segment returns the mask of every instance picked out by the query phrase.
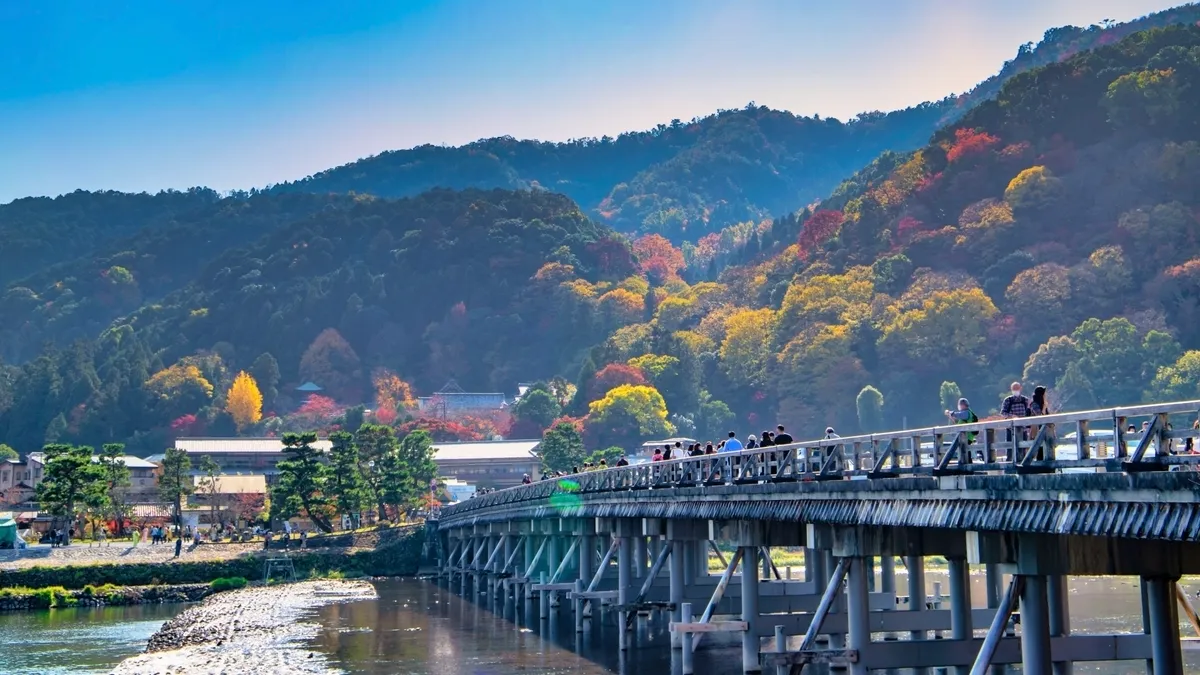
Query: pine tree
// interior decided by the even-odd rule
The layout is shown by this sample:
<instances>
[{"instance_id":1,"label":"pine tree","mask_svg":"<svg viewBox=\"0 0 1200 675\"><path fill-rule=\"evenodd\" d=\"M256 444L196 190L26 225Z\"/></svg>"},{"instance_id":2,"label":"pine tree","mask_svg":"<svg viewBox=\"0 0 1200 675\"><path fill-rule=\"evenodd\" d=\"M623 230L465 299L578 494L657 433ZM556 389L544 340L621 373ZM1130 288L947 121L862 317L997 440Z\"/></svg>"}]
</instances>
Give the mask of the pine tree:
<instances>
[{"instance_id":1,"label":"pine tree","mask_svg":"<svg viewBox=\"0 0 1200 675\"><path fill-rule=\"evenodd\" d=\"M244 371L240 371L236 377L227 394L225 410L229 413L234 420L240 433L262 419L262 405L263 397L253 377Z\"/></svg>"},{"instance_id":2,"label":"pine tree","mask_svg":"<svg viewBox=\"0 0 1200 675\"><path fill-rule=\"evenodd\" d=\"M359 467L359 452L352 435L344 430L331 434L330 468L327 488L339 513L350 517L354 527L357 527L366 495L366 487Z\"/></svg>"},{"instance_id":3,"label":"pine tree","mask_svg":"<svg viewBox=\"0 0 1200 675\"><path fill-rule=\"evenodd\" d=\"M185 451L171 447L166 449L165 455L162 466L162 474L159 480L159 488L160 498L164 501L172 504L174 521L177 528L181 527L181 512L183 498L192 493L194 489L191 474L191 461Z\"/></svg>"},{"instance_id":4,"label":"pine tree","mask_svg":"<svg viewBox=\"0 0 1200 675\"><path fill-rule=\"evenodd\" d=\"M278 463L278 482L271 491L273 517L284 519L303 513L325 534L333 531L328 519L328 500L324 491L327 475L326 470L321 461L321 453L313 444L318 440L315 432L289 433L283 436L284 453L288 458Z\"/></svg>"}]
</instances>

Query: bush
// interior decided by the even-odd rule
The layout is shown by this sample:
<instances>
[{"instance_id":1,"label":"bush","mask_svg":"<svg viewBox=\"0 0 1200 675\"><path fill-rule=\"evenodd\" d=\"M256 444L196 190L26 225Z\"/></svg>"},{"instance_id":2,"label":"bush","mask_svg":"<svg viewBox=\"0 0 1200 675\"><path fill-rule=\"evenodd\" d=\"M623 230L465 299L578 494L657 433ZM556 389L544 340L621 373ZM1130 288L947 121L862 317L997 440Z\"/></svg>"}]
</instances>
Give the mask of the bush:
<instances>
[{"instance_id":1,"label":"bush","mask_svg":"<svg viewBox=\"0 0 1200 675\"><path fill-rule=\"evenodd\" d=\"M243 577L222 577L214 580L209 584L214 592L219 592L238 589L246 587L248 583L247 579Z\"/></svg>"}]
</instances>

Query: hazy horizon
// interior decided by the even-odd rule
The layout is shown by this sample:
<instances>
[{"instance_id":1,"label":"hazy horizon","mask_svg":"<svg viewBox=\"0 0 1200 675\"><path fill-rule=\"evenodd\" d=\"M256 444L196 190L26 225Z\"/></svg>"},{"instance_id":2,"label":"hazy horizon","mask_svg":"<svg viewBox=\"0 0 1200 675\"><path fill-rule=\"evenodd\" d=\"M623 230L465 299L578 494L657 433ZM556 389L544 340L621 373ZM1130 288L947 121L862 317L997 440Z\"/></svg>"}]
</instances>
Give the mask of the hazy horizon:
<instances>
[{"instance_id":1,"label":"hazy horizon","mask_svg":"<svg viewBox=\"0 0 1200 675\"><path fill-rule=\"evenodd\" d=\"M500 135L552 141L620 134L756 103L801 114L847 119L865 111L900 109L968 90L997 72L1023 42L1038 42L1046 29L1069 24L1086 26L1106 18L1122 22L1180 4L1153 0L1045 0L981 1L921 0L900 8L882 0L853 0L822 8L766 0L750 4L672 0L646 6L626 0L593 5L540 2L358 2L351 8L275 0L247 6L176 7L134 0L116 9L75 0L47 9L0 7L5 87L0 93L0 149L0 204L25 196L57 195L78 189L147 192L203 186L225 191L285 182L381 152L427 144L457 145Z\"/></svg>"}]
</instances>

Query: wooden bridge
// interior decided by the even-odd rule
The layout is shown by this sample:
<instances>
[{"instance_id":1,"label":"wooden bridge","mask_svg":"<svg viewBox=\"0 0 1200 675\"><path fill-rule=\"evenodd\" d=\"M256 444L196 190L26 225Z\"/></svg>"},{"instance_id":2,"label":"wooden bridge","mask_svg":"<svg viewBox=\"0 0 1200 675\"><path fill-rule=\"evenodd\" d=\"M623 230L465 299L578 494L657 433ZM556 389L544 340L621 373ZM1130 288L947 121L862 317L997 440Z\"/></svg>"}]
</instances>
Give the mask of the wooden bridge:
<instances>
[{"instance_id":1,"label":"wooden bridge","mask_svg":"<svg viewBox=\"0 0 1200 675\"><path fill-rule=\"evenodd\" d=\"M692 653L710 632L741 634L743 672L800 673L806 664L825 663L858 674L872 670L949 668L963 675L1003 672L1006 664L1020 664L1025 675L1070 674L1073 662L1143 660L1154 675L1182 674L1179 610L1200 634L1200 623L1176 583L1182 574L1200 574L1200 455L1181 454L1200 400L839 438L595 471L490 493L443 509L437 523L438 576L464 593L535 602L542 620L570 607L580 632L607 613L618 622L622 650L634 639L629 630L639 613L669 613L672 640L685 674L692 672ZM1140 577L1144 631L1133 635L1072 635L1065 582L1071 575L1126 575ZM778 547L804 547L803 578L780 574L770 555ZM950 595L927 592L924 568L930 555L947 560ZM986 570L986 605L972 602L969 577L973 564ZM708 573L709 550L716 551L725 568L719 576ZM896 560L907 568L907 592L896 589ZM1126 433L1127 424L1150 423L1144 433ZM716 544L735 547L727 559Z\"/></svg>"}]
</instances>

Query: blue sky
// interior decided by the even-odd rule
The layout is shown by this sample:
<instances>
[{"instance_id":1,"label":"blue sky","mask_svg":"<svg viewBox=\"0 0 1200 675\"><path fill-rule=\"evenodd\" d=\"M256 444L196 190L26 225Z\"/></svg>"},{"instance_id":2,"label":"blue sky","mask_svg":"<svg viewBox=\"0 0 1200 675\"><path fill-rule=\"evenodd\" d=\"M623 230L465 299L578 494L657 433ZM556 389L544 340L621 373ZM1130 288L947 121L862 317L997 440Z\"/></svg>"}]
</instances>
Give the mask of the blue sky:
<instances>
[{"instance_id":1,"label":"blue sky","mask_svg":"<svg viewBox=\"0 0 1200 675\"><path fill-rule=\"evenodd\" d=\"M865 110L891 110L966 90L997 71L1024 41L1037 41L1046 28L1065 24L1086 25L1107 18L1123 21L1177 4L1158 0L678 0L490 0L432 1L196 0L61 0L46 2L0 1L0 203L26 195L55 195L81 188L144 191L204 185L227 191L289 180L386 150L428 143L458 144L497 135L556 140L618 133L755 102L800 113L846 118Z\"/></svg>"}]
</instances>

